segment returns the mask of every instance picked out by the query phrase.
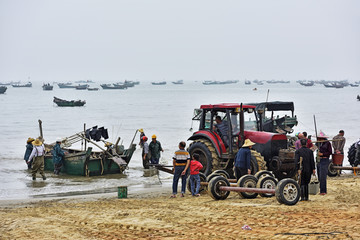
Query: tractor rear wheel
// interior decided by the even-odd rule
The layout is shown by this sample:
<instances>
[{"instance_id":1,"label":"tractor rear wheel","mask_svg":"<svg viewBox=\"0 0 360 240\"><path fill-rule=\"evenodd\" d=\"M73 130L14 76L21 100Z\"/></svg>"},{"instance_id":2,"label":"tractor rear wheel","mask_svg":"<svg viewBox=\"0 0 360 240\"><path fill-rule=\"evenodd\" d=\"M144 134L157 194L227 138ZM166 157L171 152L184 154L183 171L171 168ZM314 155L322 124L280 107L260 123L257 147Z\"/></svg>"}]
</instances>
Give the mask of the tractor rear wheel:
<instances>
[{"instance_id":1,"label":"tractor rear wheel","mask_svg":"<svg viewBox=\"0 0 360 240\"><path fill-rule=\"evenodd\" d=\"M263 156L258 152L254 150L251 150L251 160L250 164L251 170L251 174L253 175L257 172L263 170L267 170L266 163Z\"/></svg>"},{"instance_id":2,"label":"tractor rear wheel","mask_svg":"<svg viewBox=\"0 0 360 240\"><path fill-rule=\"evenodd\" d=\"M189 152L191 156L196 152L199 156L199 162L204 166L201 170L206 176L210 174L214 168L215 171L218 167L219 163L217 154L214 147L211 142L205 139L198 139L191 143L188 149L188 153Z\"/></svg>"},{"instance_id":3,"label":"tractor rear wheel","mask_svg":"<svg viewBox=\"0 0 360 240\"><path fill-rule=\"evenodd\" d=\"M348 151L348 160L351 166L355 167L356 166L358 165L356 163L355 165L356 149L356 143L355 143L351 145Z\"/></svg>"}]
</instances>

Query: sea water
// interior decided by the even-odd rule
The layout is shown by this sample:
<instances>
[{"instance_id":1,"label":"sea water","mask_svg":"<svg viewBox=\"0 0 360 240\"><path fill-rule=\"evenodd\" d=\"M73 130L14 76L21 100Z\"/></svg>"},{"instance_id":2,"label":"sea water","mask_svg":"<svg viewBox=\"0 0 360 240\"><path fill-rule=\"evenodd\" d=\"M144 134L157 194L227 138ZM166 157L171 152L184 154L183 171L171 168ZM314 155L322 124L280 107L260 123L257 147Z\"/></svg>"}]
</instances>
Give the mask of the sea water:
<instances>
[{"instance_id":1,"label":"sea water","mask_svg":"<svg viewBox=\"0 0 360 240\"><path fill-rule=\"evenodd\" d=\"M42 82L33 82L33 88L14 88L9 85L5 94L0 94L0 199L17 199L52 196L64 196L78 194L116 192L118 186L149 186L171 181L172 175L162 172L158 175L147 174L142 167L141 150L138 146L126 171L122 174L113 174L104 176L90 177L62 175L57 176L47 171L47 181L38 180L33 181L23 158L27 138L40 136L38 120L42 121L43 135L47 143L55 142L56 138L68 137L83 130L86 123L86 129L95 126L107 128L111 142L115 143L117 137L121 137L121 141L127 149L137 129L143 128L149 139L155 133L164 150L159 163L171 165L173 153L178 147L178 142L186 141L198 127L197 120L192 124L193 109L205 104L236 102L293 101L299 124L294 128L294 132L307 131L309 135L315 136L314 115L316 116L317 130L321 130L331 138L337 134L340 129L344 129L346 138L345 153L355 140L360 137L359 118L360 102L355 99L360 92L360 88L348 87L340 89L329 89L321 85L305 87L293 82L286 84L245 85L242 81L236 84L220 85L203 85L201 81L187 81L182 85L176 85L169 82L165 85L157 86L145 81L134 87L123 90L104 90L100 88L100 82L93 83L90 87L99 87L100 91L93 91L69 89L61 89L54 83L54 91L42 91ZM53 102L54 96L68 100L86 100L85 107L57 107ZM139 143L139 137L137 133L134 142ZM343 164L348 165L346 156ZM82 145L74 145L75 149Z\"/></svg>"}]
</instances>

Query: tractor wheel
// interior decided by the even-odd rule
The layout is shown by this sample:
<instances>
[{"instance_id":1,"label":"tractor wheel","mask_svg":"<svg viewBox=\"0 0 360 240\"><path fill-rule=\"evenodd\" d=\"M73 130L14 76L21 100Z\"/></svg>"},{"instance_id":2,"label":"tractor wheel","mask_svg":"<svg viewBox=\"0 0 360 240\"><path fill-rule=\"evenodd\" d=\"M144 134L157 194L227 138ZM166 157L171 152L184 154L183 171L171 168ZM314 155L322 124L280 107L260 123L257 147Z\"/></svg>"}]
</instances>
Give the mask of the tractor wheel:
<instances>
[{"instance_id":1,"label":"tractor wheel","mask_svg":"<svg viewBox=\"0 0 360 240\"><path fill-rule=\"evenodd\" d=\"M206 177L206 182L210 182L212 178L219 176L223 176L217 173L212 173Z\"/></svg>"},{"instance_id":2,"label":"tractor wheel","mask_svg":"<svg viewBox=\"0 0 360 240\"><path fill-rule=\"evenodd\" d=\"M356 143L355 143L351 145L348 151L348 160L351 166L353 166L353 167L357 165L355 165L356 149Z\"/></svg>"},{"instance_id":3,"label":"tractor wheel","mask_svg":"<svg viewBox=\"0 0 360 240\"><path fill-rule=\"evenodd\" d=\"M217 169L217 168L219 164L218 157L214 147L212 145L208 140L203 139L199 139L190 144L189 149L188 147L188 152L192 155L195 153L199 154L199 161L203 166L202 170L201 170L205 175L209 175L212 171L212 169Z\"/></svg>"},{"instance_id":4,"label":"tractor wheel","mask_svg":"<svg viewBox=\"0 0 360 240\"><path fill-rule=\"evenodd\" d=\"M187 179L187 189L191 194L191 187L190 178L190 174ZM200 178L200 182L206 182L206 177L203 173L199 173ZM205 190L206 190L206 186L200 185L199 193Z\"/></svg>"},{"instance_id":5,"label":"tractor wheel","mask_svg":"<svg viewBox=\"0 0 360 240\"><path fill-rule=\"evenodd\" d=\"M274 174L270 171L264 170L262 170L258 172L254 175L258 180L264 176L270 176L275 178Z\"/></svg>"},{"instance_id":6,"label":"tractor wheel","mask_svg":"<svg viewBox=\"0 0 360 240\"><path fill-rule=\"evenodd\" d=\"M224 200L229 196L230 192L231 191L221 191L219 188L222 186L230 186L230 185L229 181L225 178L221 176L216 176L218 177L214 177L209 183L208 188L208 192L213 199L216 200Z\"/></svg>"},{"instance_id":7,"label":"tractor wheel","mask_svg":"<svg viewBox=\"0 0 360 240\"><path fill-rule=\"evenodd\" d=\"M275 195L279 202L288 205L294 205L299 201L300 195L300 188L297 182L293 179L286 178L286 179L281 180L278 184L275 190Z\"/></svg>"},{"instance_id":8,"label":"tractor wheel","mask_svg":"<svg viewBox=\"0 0 360 240\"><path fill-rule=\"evenodd\" d=\"M275 189L277 184L277 180L273 177L271 176L267 176L263 175L258 181L256 187L257 188ZM261 193L259 194L263 197L270 197L274 196L274 194L268 193Z\"/></svg>"},{"instance_id":9,"label":"tractor wheel","mask_svg":"<svg viewBox=\"0 0 360 240\"><path fill-rule=\"evenodd\" d=\"M228 179L230 179L230 175L227 171L223 170L216 170L211 174L217 174L224 177Z\"/></svg>"},{"instance_id":10,"label":"tractor wheel","mask_svg":"<svg viewBox=\"0 0 360 240\"><path fill-rule=\"evenodd\" d=\"M256 188L257 180L254 176L250 175L244 175L238 180L237 185L238 187L251 188ZM240 195L244 198L252 199L257 197L258 193L250 192L251 193L243 192L239 192L239 196Z\"/></svg>"},{"instance_id":11,"label":"tractor wheel","mask_svg":"<svg viewBox=\"0 0 360 240\"><path fill-rule=\"evenodd\" d=\"M258 152L254 150L251 150L251 171L253 176L256 172L257 172L261 170L267 170L266 163L263 156Z\"/></svg>"}]
</instances>

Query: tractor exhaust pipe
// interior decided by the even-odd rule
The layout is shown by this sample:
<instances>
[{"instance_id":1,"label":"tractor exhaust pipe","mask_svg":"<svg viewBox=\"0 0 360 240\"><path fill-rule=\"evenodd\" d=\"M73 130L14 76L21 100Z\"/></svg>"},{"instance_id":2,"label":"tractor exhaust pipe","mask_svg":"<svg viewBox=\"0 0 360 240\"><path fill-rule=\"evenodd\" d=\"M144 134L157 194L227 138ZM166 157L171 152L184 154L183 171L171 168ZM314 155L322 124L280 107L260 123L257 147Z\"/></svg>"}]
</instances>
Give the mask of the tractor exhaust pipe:
<instances>
[{"instance_id":1,"label":"tractor exhaust pipe","mask_svg":"<svg viewBox=\"0 0 360 240\"><path fill-rule=\"evenodd\" d=\"M244 132L244 114L243 105L241 102L240 109L240 134L241 142L239 146L242 146L245 140L244 137L245 139Z\"/></svg>"}]
</instances>

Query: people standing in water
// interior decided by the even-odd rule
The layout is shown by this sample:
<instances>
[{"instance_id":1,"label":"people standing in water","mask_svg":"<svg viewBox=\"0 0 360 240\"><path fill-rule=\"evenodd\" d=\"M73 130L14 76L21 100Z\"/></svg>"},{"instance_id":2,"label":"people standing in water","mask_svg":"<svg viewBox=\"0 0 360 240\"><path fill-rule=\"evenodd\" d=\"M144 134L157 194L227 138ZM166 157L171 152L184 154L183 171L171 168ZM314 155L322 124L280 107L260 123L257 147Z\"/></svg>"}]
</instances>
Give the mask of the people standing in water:
<instances>
[{"instance_id":1,"label":"people standing in water","mask_svg":"<svg viewBox=\"0 0 360 240\"><path fill-rule=\"evenodd\" d=\"M309 199L308 184L309 184L311 179L311 175L314 174L315 176L315 165L313 151L307 147L307 139L305 138L300 140L301 144L301 148L295 151L295 160L297 164L297 169L300 176L300 183L301 201L308 201Z\"/></svg>"},{"instance_id":2,"label":"people standing in water","mask_svg":"<svg viewBox=\"0 0 360 240\"><path fill-rule=\"evenodd\" d=\"M44 161L45 149L42 142L37 138L33 143L34 146L32 151L27 162L27 163L31 162L32 159L34 159L32 165L32 172L31 170L33 180L36 180L36 174L39 170L40 175L42 176L43 180L46 180L46 177L44 173Z\"/></svg>"},{"instance_id":3,"label":"people standing in water","mask_svg":"<svg viewBox=\"0 0 360 240\"><path fill-rule=\"evenodd\" d=\"M145 136L144 130L142 128L138 130L140 133L140 140L139 144L142 149L143 146L143 141L142 141L144 136Z\"/></svg>"},{"instance_id":4,"label":"people standing in water","mask_svg":"<svg viewBox=\"0 0 360 240\"><path fill-rule=\"evenodd\" d=\"M317 159L317 171L320 183L320 195L326 195L327 193L327 177L329 161L330 161L329 158L332 153L332 149L330 141L328 141L327 136L323 133L321 132L319 136L317 138L318 142L317 144L318 148Z\"/></svg>"},{"instance_id":5,"label":"people standing in water","mask_svg":"<svg viewBox=\"0 0 360 240\"><path fill-rule=\"evenodd\" d=\"M151 164L159 164L160 155L160 151L164 152L163 151L161 144L156 138L158 137L154 134L153 136L152 134L152 140L150 144L149 145L149 151L151 156L150 159Z\"/></svg>"},{"instance_id":6,"label":"people standing in water","mask_svg":"<svg viewBox=\"0 0 360 240\"><path fill-rule=\"evenodd\" d=\"M33 149L33 144L32 144L35 139L30 137L29 137L27 141L26 150L24 155L24 159L27 164L29 170L30 168L31 170L32 161L30 161L28 162L30 156Z\"/></svg>"},{"instance_id":7,"label":"people standing in water","mask_svg":"<svg viewBox=\"0 0 360 240\"><path fill-rule=\"evenodd\" d=\"M333 145L334 153L339 154L344 154L344 148L346 140L344 136L344 130L340 130L338 134L333 139Z\"/></svg>"},{"instance_id":8,"label":"people standing in water","mask_svg":"<svg viewBox=\"0 0 360 240\"><path fill-rule=\"evenodd\" d=\"M149 169L149 146L147 142L148 138L145 136L143 136L142 139L143 150L142 151L142 156L143 166L145 169Z\"/></svg>"},{"instance_id":9,"label":"people standing in water","mask_svg":"<svg viewBox=\"0 0 360 240\"><path fill-rule=\"evenodd\" d=\"M179 150L176 151L173 158L173 172L174 174L173 179L173 183L172 187L173 193L170 198L175 198L177 194L178 182L181 176L181 197L184 197L185 192L186 188L187 170L188 170L190 163L190 154L185 149L186 145L187 144L183 141L179 143Z\"/></svg>"},{"instance_id":10,"label":"people standing in water","mask_svg":"<svg viewBox=\"0 0 360 240\"><path fill-rule=\"evenodd\" d=\"M65 153L61 148L61 139L57 139L56 142L55 146L53 148L53 155L54 173L55 175L59 175L60 171L61 171L61 167L62 167L65 154Z\"/></svg>"}]
</instances>

